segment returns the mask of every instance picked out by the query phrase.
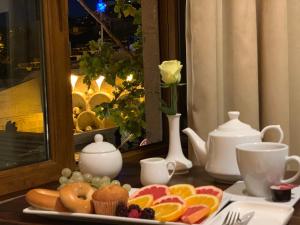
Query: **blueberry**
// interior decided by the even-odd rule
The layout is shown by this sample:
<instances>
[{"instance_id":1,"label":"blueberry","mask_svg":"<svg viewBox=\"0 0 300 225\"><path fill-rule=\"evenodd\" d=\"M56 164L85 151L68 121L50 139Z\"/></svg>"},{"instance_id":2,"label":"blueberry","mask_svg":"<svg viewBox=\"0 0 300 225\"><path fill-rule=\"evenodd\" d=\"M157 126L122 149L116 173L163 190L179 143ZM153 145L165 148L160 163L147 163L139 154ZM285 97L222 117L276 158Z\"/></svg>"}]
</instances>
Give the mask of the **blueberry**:
<instances>
[{"instance_id":1,"label":"blueberry","mask_svg":"<svg viewBox=\"0 0 300 225\"><path fill-rule=\"evenodd\" d=\"M140 218L145 219L154 219L155 217L155 211L151 208L144 208L141 213L141 214Z\"/></svg>"},{"instance_id":2,"label":"blueberry","mask_svg":"<svg viewBox=\"0 0 300 225\"><path fill-rule=\"evenodd\" d=\"M128 212L129 212L127 207L126 204L121 202L122 203L120 203L117 205L115 215L121 217L128 217Z\"/></svg>"}]
</instances>

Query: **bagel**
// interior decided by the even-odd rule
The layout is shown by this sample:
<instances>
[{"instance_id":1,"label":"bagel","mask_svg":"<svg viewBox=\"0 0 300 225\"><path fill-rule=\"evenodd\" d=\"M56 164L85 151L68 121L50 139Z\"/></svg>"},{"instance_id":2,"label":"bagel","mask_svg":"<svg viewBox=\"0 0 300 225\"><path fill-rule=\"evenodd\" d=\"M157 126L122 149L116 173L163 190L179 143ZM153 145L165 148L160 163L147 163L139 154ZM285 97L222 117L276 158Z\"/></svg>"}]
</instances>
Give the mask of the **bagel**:
<instances>
[{"instance_id":1,"label":"bagel","mask_svg":"<svg viewBox=\"0 0 300 225\"><path fill-rule=\"evenodd\" d=\"M29 191L28 191L25 196L26 201L32 206L39 209L48 210L52 211L65 212L70 211L66 208L65 208L61 201L59 197L59 192L57 191L45 189L33 189Z\"/></svg>"},{"instance_id":2,"label":"bagel","mask_svg":"<svg viewBox=\"0 0 300 225\"><path fill-rule=\"evenodd\" d=\"M87 183L83 182L77 182L75 183L71 183L66 185L59 190L60 198L64 206L70 210L70 211L80 213L93 213L92 195L95 191L96 190Z\"/></svg>"}]
</instances>

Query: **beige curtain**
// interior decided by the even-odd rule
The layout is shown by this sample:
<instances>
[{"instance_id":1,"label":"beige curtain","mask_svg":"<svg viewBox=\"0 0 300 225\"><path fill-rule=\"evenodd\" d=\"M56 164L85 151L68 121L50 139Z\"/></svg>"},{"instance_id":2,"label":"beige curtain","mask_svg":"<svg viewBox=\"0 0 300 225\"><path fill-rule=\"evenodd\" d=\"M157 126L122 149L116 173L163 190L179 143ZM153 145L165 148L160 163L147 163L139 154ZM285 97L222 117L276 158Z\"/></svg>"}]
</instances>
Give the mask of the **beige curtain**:
<instances>
[{"instance_id":1,"label":"beige curtain","mask_svg":"<svg viewBox=\"0 0 300 225\"><path fill-rule=\"evenodd\" d=\"M188 88L188 112L189 126L197 132L201 137L206 139L209 132L228 120L227 111L236 110L241 112L240 119L258 130L269 124L280 124L283 128L285 136L284 142L290 144L290 153L300 155L300 28L300 0L187 0L186 17L187 76ZM271 133L267 138L271 141L274 137ZM190 149L191 159L195 158Z\"/></svg>"}]
</instances>

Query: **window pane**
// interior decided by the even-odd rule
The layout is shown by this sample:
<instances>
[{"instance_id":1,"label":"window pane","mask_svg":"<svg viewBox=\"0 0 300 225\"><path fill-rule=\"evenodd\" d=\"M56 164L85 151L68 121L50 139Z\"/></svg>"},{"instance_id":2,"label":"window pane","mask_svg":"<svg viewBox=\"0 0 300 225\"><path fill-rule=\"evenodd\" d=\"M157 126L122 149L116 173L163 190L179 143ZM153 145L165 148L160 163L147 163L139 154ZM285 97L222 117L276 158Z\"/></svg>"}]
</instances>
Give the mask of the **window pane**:
<instances>
[{"instance_id":1,"label":"window pane","mask_svg":"<svg viewBox=\"0 0 300 225\"><path fill-rule=\"evenodd\" d=\"M46 134L45 96L44 73L42 61L43 54L42 43L42 23L40 19L41 5L41 1L31 0L0 0L0 108L0 170L4 170L10 168L46 160L49 158Z\"/></svg>"},{"instance_id":2,"label":"window pane","mask_svg":"<svg viewBox=\"0 0 300 225\"><path fill-rule=\"evenodd\" d=\"M73 89L72 94L75 150L81 150L83 146L93 141L94 134L99 133L103 134L105 140L119 146L121 151L126 151L144 145L161 141L161 113L159 112L160 82L157 66L159 62L159 55L156 53L156 58L149 61L157 61L154 72L148 70L152 62L145 62L145 45L152 46L153 40L158 38L152 33L146 38L142 31L145 24L142 20L142 10L152 10L143 8L139 1L107 1L97 0L85 1L86 7L82 7L76 0L69 0L69 30L71 49L72 76L71 81ZM150 19L151 30L156 22L153 15ZM94 15L92 16L83 9L88 7ZM143 38L148 41L143 44ZM152 52L157 50L152 48Z\"/></svg>"}]
</instances>

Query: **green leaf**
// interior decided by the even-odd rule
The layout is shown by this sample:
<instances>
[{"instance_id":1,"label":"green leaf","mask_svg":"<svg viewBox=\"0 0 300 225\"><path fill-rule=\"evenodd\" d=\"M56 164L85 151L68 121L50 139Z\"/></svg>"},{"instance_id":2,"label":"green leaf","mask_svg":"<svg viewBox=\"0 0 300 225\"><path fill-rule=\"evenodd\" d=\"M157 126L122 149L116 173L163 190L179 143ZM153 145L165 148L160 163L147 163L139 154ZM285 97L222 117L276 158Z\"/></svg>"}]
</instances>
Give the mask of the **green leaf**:
<instances>
[{"instance_id":1,"label":"green leaf","mask_svg":"<svg viewBox=\"0 0 300 225\"><path fill-rule=\"evenodd\" d=\"M141 8L137 9L135 12L134 19L133 23L137 25L141 25L142 22L141 11L142 13Z\"/></svg>"},{"instance_id":2,"label":"green leaf","mask_svg":"<svg viewBox=\"0 0 300 225\"><path fill-rule=\"evenodd\" d=\"M130 14L130 9L128 8L123 11L124 17L128 17Z\"/></svg>"},{"instance_id":3,"label":"green leaf","mask_svg":"<svg viewBox=\"0 0 300 225\"><path fill-rule=\"evenodd\" d=\"M129 11L129 15L133 17L134 17L137 10L135 10L137 9L131 6L128 7Z\"/></svg>"},{"instance_id":4,"label":"green leaf","mask_svg":"<svg viewBox=\"0 0 300 225\"><path fill-rule=\"evenodd\" d=\"M115 5L114 8L114 12L118 14L119 12L120 14L120 9L119 5Z\"/></svg>"}]
</instances>

